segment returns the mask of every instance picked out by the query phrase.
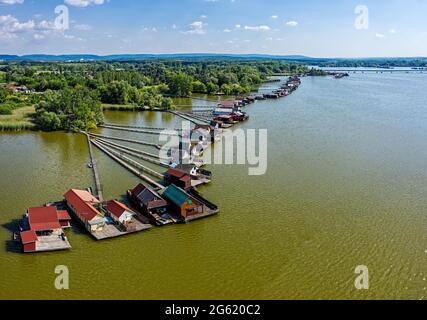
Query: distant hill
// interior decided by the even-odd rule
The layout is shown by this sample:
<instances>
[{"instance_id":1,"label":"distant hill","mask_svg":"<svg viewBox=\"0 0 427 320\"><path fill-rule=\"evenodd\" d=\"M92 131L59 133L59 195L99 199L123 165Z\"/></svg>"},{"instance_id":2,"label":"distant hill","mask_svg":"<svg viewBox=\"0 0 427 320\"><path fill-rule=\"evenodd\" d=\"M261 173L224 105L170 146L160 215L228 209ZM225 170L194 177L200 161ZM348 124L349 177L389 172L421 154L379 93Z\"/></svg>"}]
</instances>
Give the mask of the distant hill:
<instances>
[{"instance_id":1,"label":"distant hill","mask_svg":"<svg viewBox=\"0 0 427 320\"><path fill-rule=\"evenodd\" d=\"M212 61L227 60L233 61L234 60L278 60L303 64L308 65L315 65L323 67L427 67L427 58L423 57L413 57L389 58L385 57L361 58L317 58L298 55L278 55L256 54L221 54L199 53L189 53L187 54L122 54L101 56L99 55L77 54L55 55L45 55L41 54L20 56L16 55L0 55L0 61L33 62L58 62L97 61L138 61L161 60L200 61L208 60Z\"/></svg>"},{"instance_id":2,"label":"distant hill","mask_svg":"<svg viewBox=\"0 0 427 320\"><path fill-rule=\"evenodd\" d=\"M299 60L312 59L307 57L294 55L289 56L254 54L216 54L194 53L189 54L131 54L109 55L105 56L81 54L69 55L25 55L21 56L15 55L0 55L0 60L7 61L52 61L50 62L59 61L112 61L135 60L175 59L190 60L215 59L249 59L253 60L262 59L287 60Z\"/></svg>"}]
</instances>

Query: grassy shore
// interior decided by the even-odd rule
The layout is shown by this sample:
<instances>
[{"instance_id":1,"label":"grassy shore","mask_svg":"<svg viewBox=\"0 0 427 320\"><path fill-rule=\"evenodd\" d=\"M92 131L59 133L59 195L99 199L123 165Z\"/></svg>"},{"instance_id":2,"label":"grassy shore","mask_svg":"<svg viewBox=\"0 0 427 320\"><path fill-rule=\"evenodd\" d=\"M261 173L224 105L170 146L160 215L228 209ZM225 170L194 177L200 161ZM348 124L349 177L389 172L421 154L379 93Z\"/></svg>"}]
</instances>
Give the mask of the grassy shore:
<instances>
[{"instance_id":1,"label":"grassy shore","mask_svg":"<svg viewBox=\"0 0 427 320\"><path fill-rule=\"evenodd\" d=\"M0 115L0 131L14 131L29 130L34 128L34 124L31 120L31 117L35 110L33 106L29 106L14 110L12 115Z\"/></svg>"}]
</instances>

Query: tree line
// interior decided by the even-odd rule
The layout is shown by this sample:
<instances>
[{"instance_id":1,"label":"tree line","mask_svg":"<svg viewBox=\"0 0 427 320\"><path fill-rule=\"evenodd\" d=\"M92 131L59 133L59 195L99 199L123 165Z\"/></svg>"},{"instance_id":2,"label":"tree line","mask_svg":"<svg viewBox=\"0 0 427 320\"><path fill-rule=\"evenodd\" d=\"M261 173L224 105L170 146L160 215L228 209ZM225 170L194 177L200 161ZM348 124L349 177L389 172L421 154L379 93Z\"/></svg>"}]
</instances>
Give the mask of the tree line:
<instances>
[{"instance_id":1,"label":"tree line","mask_svg":"<svg viewBox=\"0 0 427 320\"><path fill-rule=\"evenodd\" d=\"M194 93L236 95L249 93L274 74L288 74L303 73L309 71L304 65L273 61L133 61L111 62L46 62L13 62L3 65L1 69L5 83L26 87L39 97L40 101L36 101L36 124L43 130L87 130L102 123L102 105L126 105L142 107L146 109L168 110L174 108L172 97L187 97Z\"/></svg>"}]
</instances>

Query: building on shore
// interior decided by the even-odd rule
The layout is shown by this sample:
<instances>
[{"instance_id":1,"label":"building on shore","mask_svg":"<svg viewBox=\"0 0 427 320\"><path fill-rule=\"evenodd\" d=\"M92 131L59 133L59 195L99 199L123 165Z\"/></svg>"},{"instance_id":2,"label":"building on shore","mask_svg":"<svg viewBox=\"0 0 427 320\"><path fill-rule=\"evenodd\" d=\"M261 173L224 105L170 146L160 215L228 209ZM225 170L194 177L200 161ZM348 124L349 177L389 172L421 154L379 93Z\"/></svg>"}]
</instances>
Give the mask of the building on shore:
<instances>
[{"instance_id":1,"label":"building on shore","mask_svg":"<svg viewBox=\"0 0 427 320\"><path fill-rule=\"evenodd\" d=\"M67 205L70 210L75 216L85 227L90 233L92 233L103 230L105 226L105 217L100 211L101 204L100 201L87 191L82 190L70 189L64 196Z\"/></svg>"}]
</instances>

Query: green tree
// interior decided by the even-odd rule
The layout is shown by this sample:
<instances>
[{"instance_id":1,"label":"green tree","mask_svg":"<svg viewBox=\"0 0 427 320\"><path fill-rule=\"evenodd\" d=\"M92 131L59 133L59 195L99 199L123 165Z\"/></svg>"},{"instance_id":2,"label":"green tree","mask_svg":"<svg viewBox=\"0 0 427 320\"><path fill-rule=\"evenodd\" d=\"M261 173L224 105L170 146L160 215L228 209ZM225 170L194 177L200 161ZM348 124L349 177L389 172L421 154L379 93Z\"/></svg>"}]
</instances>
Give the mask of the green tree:
<instances>
[{"instance_id":1,"label":"green tree","mask_svg":"<svg viewBox=\"0 0 427 320\"><path fill-rule=\"evenodd\" d=\"M205 84L198 80L192 82L192 92L195 93L207 93L207 88Z\"/></svg>"},{"instance_id":2,"label":"green tree","mask_svg":"<svg viewBox=\"0 0 427 320\"><path fill-rule=\"evenodd\" d=\"M37 126L45 131L54 131L60 129L61 129L61 121L59 117L56 113L52 112L43 111L36 117L35 122Z\"/></svg>"},{"instance_id":3,"label":"green tree","mask_svg":"<svg viewBox=\"0 0 427 320\"><path fill-rule=\"evenodd\" d=\"M191 94L192 88L192 78L184 73L180 72L181 73L174 73L168 76L167 83L167 84L169 88L169 93L174 96L179 97L189 96Z\"/></svg>"},{"instance_id":4,"label":"green tree","mask_svg":"<svg viewBox=\"0 0 427 320\"><path fill-rule=\"evenodd\" d=\"M45 96L45 100L36 106L36 121L40 116L44 121L47 116L44 112L56 114L60 120L60 126L56 129L62 129L72 131L87 130L96 127L103 122L103 115L99 98L95 91L92 91L84 87L78 86L75 88L68 88L58 91L48 91ZM47 128L40 126L42 130L51 130L51 125ZM52 122L56 124L56 119ZM42 124L46 122L39 122Z\"/></svg>"}]
</instances>

